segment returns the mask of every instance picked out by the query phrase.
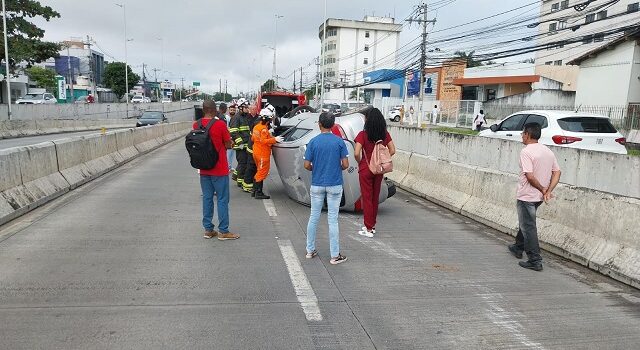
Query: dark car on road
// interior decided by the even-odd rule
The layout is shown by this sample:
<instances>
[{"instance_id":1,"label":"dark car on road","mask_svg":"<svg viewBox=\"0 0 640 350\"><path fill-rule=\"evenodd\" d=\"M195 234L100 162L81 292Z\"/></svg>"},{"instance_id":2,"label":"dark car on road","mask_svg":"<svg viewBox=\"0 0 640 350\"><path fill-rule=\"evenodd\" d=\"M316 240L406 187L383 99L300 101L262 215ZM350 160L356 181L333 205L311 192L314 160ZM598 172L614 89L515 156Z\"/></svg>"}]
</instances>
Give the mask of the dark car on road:
<instances>
[{"instance_id":1,"label":"dark car on road","mask_svg":"<svg viewBox=\"0 0 640 350\"><path fill-rule=\"evenodd\" d=\"M139 127L149 125L153 125L167 122L167 119L164 113L160 111L145 111L137 121L136 126Z\"/></svg>"}]
</instances>

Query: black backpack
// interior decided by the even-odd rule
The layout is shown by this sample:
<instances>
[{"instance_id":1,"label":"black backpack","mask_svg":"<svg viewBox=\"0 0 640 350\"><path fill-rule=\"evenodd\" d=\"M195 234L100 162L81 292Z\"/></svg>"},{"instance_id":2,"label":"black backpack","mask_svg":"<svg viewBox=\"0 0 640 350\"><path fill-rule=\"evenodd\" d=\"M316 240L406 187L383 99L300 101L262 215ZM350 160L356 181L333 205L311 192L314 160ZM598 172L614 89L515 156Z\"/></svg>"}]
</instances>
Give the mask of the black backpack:
<instances>
[{"instance_id":1,"label":"black backpack","mask_svg":"<svg viewBox=\"0 0 640 350\"><path fill-rule=\"evenodd\" d=\"M190 157L190 163L193 168L200 169L210 169L214 168L218 161L219 155L212 142L209 135L209 130L214 123L218 122L217 118L211 120L205 128L202 124L202 118L198 122L198 127L187 134L185 138L185 145Z\"/></svg>"}]
</instances>

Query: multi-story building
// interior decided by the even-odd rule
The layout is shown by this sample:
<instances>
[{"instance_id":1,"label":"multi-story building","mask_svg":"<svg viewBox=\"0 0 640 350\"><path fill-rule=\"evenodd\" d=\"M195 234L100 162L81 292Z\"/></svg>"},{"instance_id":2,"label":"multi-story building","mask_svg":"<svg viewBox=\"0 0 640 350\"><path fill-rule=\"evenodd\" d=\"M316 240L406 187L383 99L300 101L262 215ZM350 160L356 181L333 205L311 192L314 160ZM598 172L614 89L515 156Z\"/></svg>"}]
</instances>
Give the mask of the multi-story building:
<instances>
[{"instance_id":1,"label":"multi-story building","mask_svg":"<svg viewBox=\"0 0 640 350\"><path fill-rule=\"evenodd\" d=\"M65 47L59 53L60 57L48 60L45 64L45 66L55 69L57 74L61 75L67 78L72 77L75 84L79 76L87 77L93 86L94 82L98 87L102 85L105 63L103 54L93 49L86 43L79 39L73 39L62 43Z\"/></svg>"},{"instance_id":2,"label":"multi-story building","mask_svg":"<svg viewBox=\"0 0 640 350\"><path fill-rule=\"evenodd\" d=\"M340 88L344 84L363 83L365 73L382 69L390 69L397 68L397 52L399 48L402 24L395 24L393 18L367 16L361 21L329 18L326 23L327 33L325 41L323 29L325 24L319 26L319 37L321 41L321 57L325 57L321 69L325 76L325 84L331 87L330 91L325 94L325 100L343 100L345 95L348 97L350 92Z\"/></svg>"},{"instance_id":3,"label":"multi-story building","mask_svg":"<svg viewBox=\"0 0 640 350\"><path fill-rule=\"evenodd\" d=\"M543 0L541 6L541 20L539 26L539 33L538 44L547 45L545 49L536 52L536 73L564 83L563 90L575 91L579 67L566 64L569 62L602 45L619 37L620 34L603 35L602 33L611 30L636 25L640 22L640 0L621 0L617 1L607 0L591 1L584 9L579 5L586 4L585 0Z\"/></svg>"}]
</instances>

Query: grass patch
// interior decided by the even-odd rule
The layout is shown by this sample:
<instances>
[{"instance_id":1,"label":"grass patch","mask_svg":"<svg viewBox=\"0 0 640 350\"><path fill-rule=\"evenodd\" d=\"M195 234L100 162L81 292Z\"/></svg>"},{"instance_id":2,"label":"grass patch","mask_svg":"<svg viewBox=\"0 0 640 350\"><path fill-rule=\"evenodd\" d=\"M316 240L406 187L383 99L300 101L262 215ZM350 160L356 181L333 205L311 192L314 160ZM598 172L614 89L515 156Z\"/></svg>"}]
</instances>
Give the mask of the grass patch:
<instances>
[{"instance_id":1,"label":"grass patch","mask_svg":"<svg viewBox=\"0 0 640 350\"><path fill-rule=\"evenodd\" d=\"M633 156L640 156L640 150L628 150L628 155Z\"/></svg>"},{"instance_id":2,"label":"grass patch","mask_svg":"<svg viewBox=\"0 0 640 350\"><path fill-rule=\"evenodd\" d=\"M466 128L460 128L442 127L438 127L433 129L436 131L465 135L470 135L474 136L478 134L480 132Z\"/></svg>"}]
</instances>

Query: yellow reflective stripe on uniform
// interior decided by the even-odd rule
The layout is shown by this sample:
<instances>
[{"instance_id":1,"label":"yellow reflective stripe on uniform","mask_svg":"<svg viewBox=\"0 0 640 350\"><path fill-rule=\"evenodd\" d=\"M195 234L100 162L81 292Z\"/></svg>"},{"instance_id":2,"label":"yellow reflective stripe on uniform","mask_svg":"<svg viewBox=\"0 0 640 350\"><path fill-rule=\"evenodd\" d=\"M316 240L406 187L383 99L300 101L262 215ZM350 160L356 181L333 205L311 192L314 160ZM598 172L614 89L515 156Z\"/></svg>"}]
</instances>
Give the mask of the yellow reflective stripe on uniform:
<instances>
[{"instance_id":1,"label":"yellow reflective stripe on uniform","mask_svg":"<svg viewBox=\"0 0 640 350\"><path fill-rule=\"evenodd\" d=\"M251 148L247 148L247 152L253 154L253 150Z\"/></svg>"},{"instance_id":2,"label":"yellow reflective stripe on uniform","mask_svg":"<svg viewBox=\"0 0 640 350\"><path fill-rule=\"evenodd\" d=\"M238 128L229 128L229 132L235 132L239 131Z\"/></svg>"},{"instance_id":3,"label":"yellow reflective stripe on uniform","mask_svg":"<svg viewBox=\"0 0 640 350\"><path fill-rule=\"evenodd\" d=\"M237 129L240 131L248 131L250 130L249 126L242 126Z\"/></svg>"},{"instance_id":4,"label":"yellow reflective stripe on uniform","mask_svg":"<svg viewBox=\"0 0 640 350\"><path fill-rule=\"evenodd\" d=\"M234 141L236 144L241 144L243 140L241 137L236 138Z\"/></svg>"}]
</instances>

